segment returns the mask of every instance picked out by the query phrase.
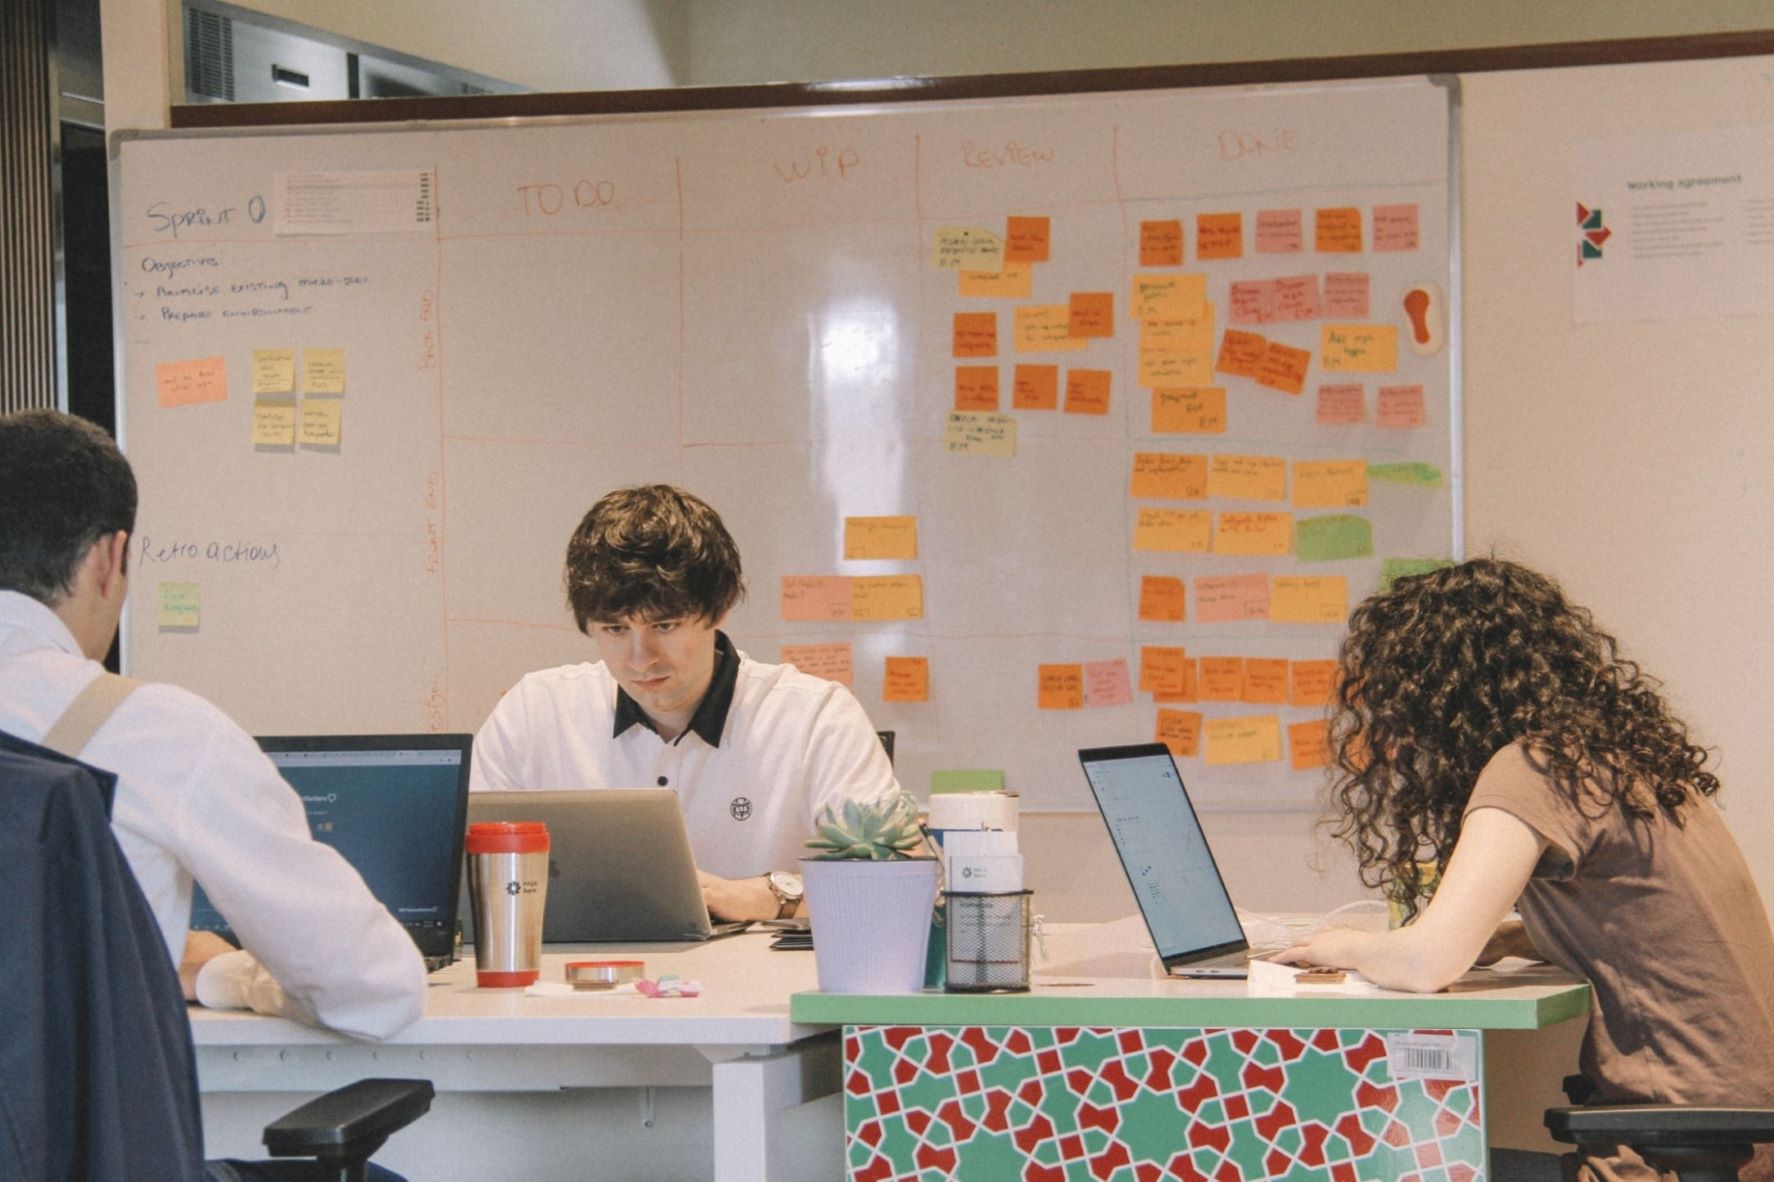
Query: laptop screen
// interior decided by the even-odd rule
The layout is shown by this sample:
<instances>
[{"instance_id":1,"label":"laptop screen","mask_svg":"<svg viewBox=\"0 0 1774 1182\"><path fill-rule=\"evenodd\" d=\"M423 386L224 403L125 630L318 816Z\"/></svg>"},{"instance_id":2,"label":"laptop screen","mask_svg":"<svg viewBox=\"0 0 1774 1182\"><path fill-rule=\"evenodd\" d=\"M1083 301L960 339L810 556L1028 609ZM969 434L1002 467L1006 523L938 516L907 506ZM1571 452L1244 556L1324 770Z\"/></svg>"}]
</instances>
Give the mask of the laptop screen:
<instances>
[{"instance_id":1,"label":"laptop screen","mask_svg":"<svg viewBox=\"0 0 1774 1182\"><path fill-rule=\"evenodd\" d=\"M259 738L260 746L302 799L314 839L333 847L359 872L369 889L407 929L426 956L444 956L454 944L471 735L400 735ZM199 885L194 892L191 929L232 934Z\"/></svg>"},{"instance_id":2,"label":"laptop screen","mask_svg":"<svg viewBox=\"0 0 1774 1182\"><path fill-rule=\"evenodd\" d=\"M1161 743L1081 751L1081 762L1156 947L1167 968L1246 948L1243 930L1169 750Z\"/></svg>"}]
</instances>

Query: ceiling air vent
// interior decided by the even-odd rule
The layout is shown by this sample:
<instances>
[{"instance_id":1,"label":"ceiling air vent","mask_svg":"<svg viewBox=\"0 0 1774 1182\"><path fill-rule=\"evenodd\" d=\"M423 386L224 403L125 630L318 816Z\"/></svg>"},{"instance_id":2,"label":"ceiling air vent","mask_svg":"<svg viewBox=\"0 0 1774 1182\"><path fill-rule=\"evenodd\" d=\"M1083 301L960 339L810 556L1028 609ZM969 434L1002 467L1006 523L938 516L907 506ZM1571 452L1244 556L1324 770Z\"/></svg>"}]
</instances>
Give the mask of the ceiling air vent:
<instances>
[{"instance_id":1,"label":"ceiling air vent","mask_svg":"<svg viewBox=\"0 0 1774 1182\"><path fill-rule=\"evenodd\" d=\"M233 24L229 18L201 10L185 8L187 87L191 95L222 101L233 101L235 97L234 69Z\"/></svg>"}]
</instances>

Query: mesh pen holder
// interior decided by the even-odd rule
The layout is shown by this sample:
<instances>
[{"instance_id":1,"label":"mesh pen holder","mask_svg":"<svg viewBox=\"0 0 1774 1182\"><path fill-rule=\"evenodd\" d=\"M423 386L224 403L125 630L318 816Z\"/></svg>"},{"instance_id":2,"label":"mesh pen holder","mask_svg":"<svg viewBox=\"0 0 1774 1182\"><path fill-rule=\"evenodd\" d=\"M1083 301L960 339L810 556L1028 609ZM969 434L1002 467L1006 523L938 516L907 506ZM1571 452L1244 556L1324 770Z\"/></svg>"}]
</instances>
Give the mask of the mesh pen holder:
<instances>
[{"instance_id":1,"label":"mesh pen holder","mask_svg":"<svg viewBox=\"0 0 1774 1182\"><path fill-rule=\"evenodd\" d=\"M1030 962L1032 891L1023 891L987 894L944 891L946 918L946 990L953 992L1027 991L1030 987Z\"/></svg>"}]
</instances>

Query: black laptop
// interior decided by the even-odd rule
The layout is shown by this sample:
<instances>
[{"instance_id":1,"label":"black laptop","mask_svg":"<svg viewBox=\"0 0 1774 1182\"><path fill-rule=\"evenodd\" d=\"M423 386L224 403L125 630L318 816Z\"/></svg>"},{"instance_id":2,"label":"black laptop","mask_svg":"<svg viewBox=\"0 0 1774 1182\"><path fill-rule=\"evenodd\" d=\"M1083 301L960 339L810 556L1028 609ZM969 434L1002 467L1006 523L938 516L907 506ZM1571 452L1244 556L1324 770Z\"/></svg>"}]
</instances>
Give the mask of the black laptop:
<instances>
[{"instance_id":1,"label":"black laptop","mask_svg":"<svg viewBox=\"0 0 1774 1182\"><path fill-rule=\"evenodd\" d=\"M1246 977L1249 945L1169 749L1160 743L1081 750L1079 754L1086 776L1166 972L1191 977Z\"/></svg>"},{"instance_id":2,"label":"black laptop","mask_svg":"<svg viewBox=\"0 0 1774 1182\"><path fill-rule=\"evenodd\" d=\"M468 790L471 734L258 737L260 746L302 798L314 839L337 849L407 931L432 969L449 964L454 955ZM190 928L234 937L199 885L194 893Z\"/></svg>"}]
</instances>

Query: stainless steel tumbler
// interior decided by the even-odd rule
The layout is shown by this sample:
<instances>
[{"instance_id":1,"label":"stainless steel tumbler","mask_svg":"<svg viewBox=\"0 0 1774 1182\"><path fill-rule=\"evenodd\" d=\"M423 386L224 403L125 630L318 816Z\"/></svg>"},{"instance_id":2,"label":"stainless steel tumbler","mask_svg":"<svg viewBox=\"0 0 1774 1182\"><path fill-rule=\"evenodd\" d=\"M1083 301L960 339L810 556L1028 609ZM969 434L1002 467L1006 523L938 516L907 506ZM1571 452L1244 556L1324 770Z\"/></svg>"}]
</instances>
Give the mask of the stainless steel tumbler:
<instances>
[{"instance_id":1,"label":"stainless steel tumbler","mask_svg":"<svg viewBox=\"0 0 1774 1182\"><path fill-rule=\"evenodd\" d=\"M478 985L483 988L525 987L537 981L540 975L542 934L548 876L550 840L545 824L538 822L495 822L470 825L466 842L470 893L475 925L475 954Z\"/></svg>"}]
</instances>

